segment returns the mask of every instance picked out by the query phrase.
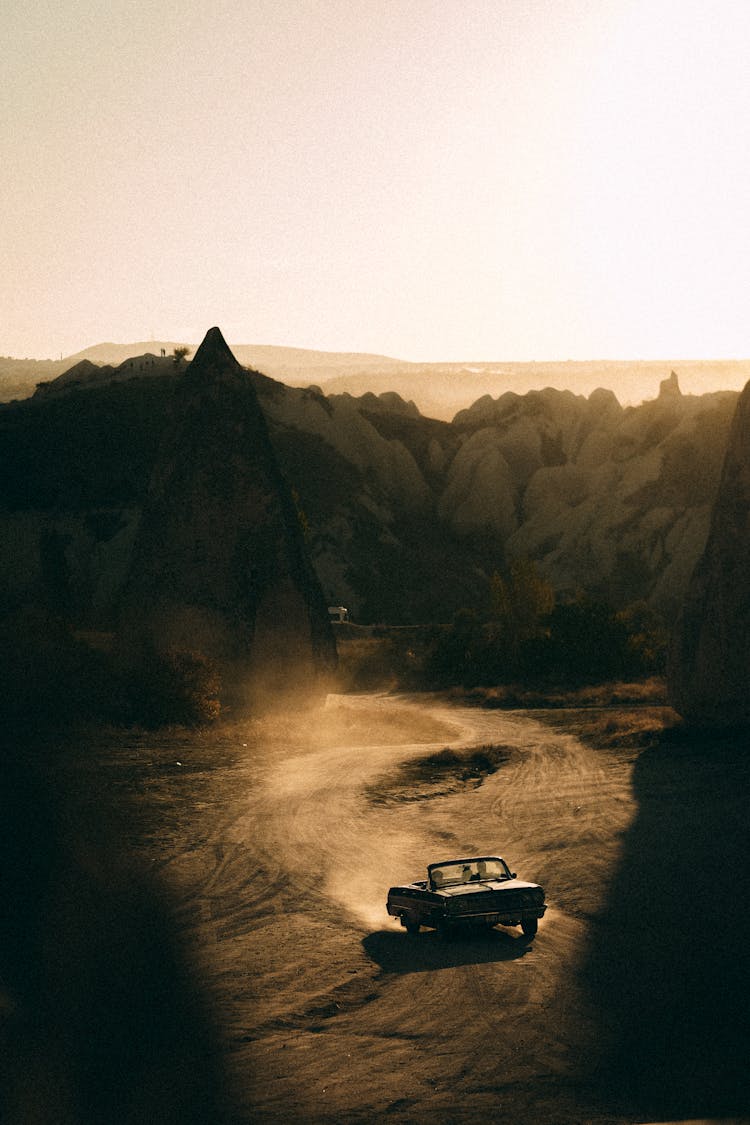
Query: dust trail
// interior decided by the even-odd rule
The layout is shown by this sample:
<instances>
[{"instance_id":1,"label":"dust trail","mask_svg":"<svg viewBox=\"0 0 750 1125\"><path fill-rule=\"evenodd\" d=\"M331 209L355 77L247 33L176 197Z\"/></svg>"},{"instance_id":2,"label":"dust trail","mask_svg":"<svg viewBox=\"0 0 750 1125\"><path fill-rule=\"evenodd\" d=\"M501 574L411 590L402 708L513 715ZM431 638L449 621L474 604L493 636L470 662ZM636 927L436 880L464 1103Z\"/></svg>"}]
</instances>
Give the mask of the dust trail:
<instances>
[{"instance_id":1,"label":"dust trail","mask_svg":"<svg viewBox=\"0 0 750 1125\"><path fill-rule=\"evenodd\" d=\"M416 877L436 854L480 846L477 822L486 826L484 847L496 850L500 842L513 863L524 864L529 872L544 850L543 839L531 843L543 792L555 790L558 814L575 811L579 831L584 817L590 833L607 833L612 822L609 803L589 800L592 790L601 789L603 778L593 755L575 739L563 735L551 740L549 729L525 716L484 712L403 698L368 696L332 696L295 753L277 761L254 800L266 863L281 868L289 890L316 902L316 908L330 917L347 916L367 931L395 925L385 912L384 901L388 885ZM516 766L490 779L472 795L473 821L444 815L441 799L384 806L371 804L366 788L405 761L428 755L447 746L460 750L482 743L498 742L520 753Z\"/></svg>"},{"instance_id":2,"label":"dust trail","mask_svg":"<svg viewBox=\"0 0 750 1125\"><path fill-rule=\"evenodd\" d=\"M268 778L260 802L265 829L264 848L284 868L289 885L308 898L317 898L319 910L351 916L366 930L389 923L384 908L384 885L390 871L408 869L409 857L421 849L419 826L410 826L409 817L397 819L388 810L372 808L365 794L368 783L400 761L430 752L463 732L444 716L425 715L425 709L406 702L376 697L330 697L303 751L278 763ZM407 741L409 735L421 741Z\"/></svg>"}]
</instances>

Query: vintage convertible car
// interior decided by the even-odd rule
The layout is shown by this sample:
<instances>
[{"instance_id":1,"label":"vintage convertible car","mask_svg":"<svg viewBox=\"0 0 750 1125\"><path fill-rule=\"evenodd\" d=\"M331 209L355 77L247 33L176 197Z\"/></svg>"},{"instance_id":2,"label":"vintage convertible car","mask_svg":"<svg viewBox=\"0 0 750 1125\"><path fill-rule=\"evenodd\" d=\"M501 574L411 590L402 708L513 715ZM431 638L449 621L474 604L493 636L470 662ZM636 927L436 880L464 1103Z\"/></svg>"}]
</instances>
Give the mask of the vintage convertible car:
<instances>
[{"instance_id":1,"label":"vintage convertible car","mask_svg":"<svg viewBox=\"0 0 750 1125\"><path fill-rule=\"evenodd\" d=\"M409 934L417 934L422 926L434 927L448 934L461 930L491 927L497 924L520 925L525 936L531 938L537 933L538 921L545 913L544 892L539 885L519 880L501 857L485 856L429 864L427 870L428 878L403 886L390 887L388 894L386 911L399 919Z\"/></svg>"}]
</instances>

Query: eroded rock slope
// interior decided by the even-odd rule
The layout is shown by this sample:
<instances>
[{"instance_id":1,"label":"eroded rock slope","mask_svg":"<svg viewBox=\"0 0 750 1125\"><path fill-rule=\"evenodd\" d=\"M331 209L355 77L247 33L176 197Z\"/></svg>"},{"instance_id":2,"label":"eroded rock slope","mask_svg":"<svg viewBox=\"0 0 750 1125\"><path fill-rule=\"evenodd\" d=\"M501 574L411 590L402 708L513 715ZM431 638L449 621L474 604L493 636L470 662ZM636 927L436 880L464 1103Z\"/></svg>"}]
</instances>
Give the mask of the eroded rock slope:
<instances>
[{"instance_id":1,"label":"eroded rock slope","mask_svg":"<svg viewBox=\"0 0 750 1125\"><path fill-rule=\"evenodd\" d=\"M481 399L450 422L427 418L394 393L326 396L317 388L291 388L253 371L243 377L257 395L279 465L292 496L297 522L328 603L347 605L356 621L400 623L449 620L460 607L486 605L489 576L517 557L532 557L562 597L584 591L618 606L645 599L669 614L679 605L705 543L736 393L682 396L676 376L665 379L655 400L623 409L612 390L597 390L587 397L553 389ZM179 374L171 360L164 369L134 368L127 380L90 378L85 389L64 376L41 397L0 408L0 469L3 473L4 510L0 522L0 565L6 599L34 590L68 606L92 627L107 627L131 568L134 545L142 534L143 513L176 388L190 386L199 356ZM210 464L226 476L227 504L237 503L241 488L226 468L235 437L210 425L211 411L197 416L194 428L207 427L199 444L204 489Z\"/></svg>"},{"instance_id":2,"label":"eroded rock slope","mask_svg":"<svg viewBox=\"0 0 750 1125\"><path fill-rule=\"evenodd\" d=\"M672 704L685 717L696 724L713 725L747 725L750 721L750 507L750 387L749 383L740 397L734 417L706 546L689 584L686 599L675 630L670 658L669 682Z\"/></svg>"},{"instance_id":3,"label":"eroded rock slope","mask_svg":"<svg viewBox=\"0 0 750 1125\"><path fill-rule=\"evenodd\" d=\"M335 650L323 594L306 553L297 513L269 441L265 420L249 377L231 353L217 327L208 332L187 372L178 379L169 419L154 462L122 601L121 629L147 630L157 644L187 650L194 646L219 664L224 685L235 695L282 691L291 684L304 683L335 663Z\"/></svg>"},{"instance_id":4,"label":"eroded rock slope","mask_svg":"<svg viewBox=\"0 0 750 1125\"><path fill-rule=\"evenodd\" d=\"M624 410L612 392L598 389L588 398L553 389L480 401L454 419L463 441L450 465L439 504L440 516L456 535L469 536L494 532L502 538L507 557L533 557L560 594L586 590L619 604L645 598L665 609L677 605L704 544L735 396L732 392L682 397L675 378L664 381L658 399Z\"/></svg>"}]
</instances>

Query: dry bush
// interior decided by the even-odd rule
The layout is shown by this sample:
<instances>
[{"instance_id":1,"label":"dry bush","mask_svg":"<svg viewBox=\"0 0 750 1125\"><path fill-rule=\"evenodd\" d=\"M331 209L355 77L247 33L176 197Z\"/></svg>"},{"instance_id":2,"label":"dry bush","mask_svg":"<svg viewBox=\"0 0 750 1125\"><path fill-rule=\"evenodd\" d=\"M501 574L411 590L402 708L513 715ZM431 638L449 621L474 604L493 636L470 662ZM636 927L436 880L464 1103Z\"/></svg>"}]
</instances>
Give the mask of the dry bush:
<instances>
[{"instance_id":1,"label":"dry bush","mask_svg":"<svg viewBox=\"0 0 750 1125\"><path fill-rule=\"evenodd\" d=\"M657 706L666 704L666 682L660 677L653 677L645 681L627 682L613 682L572 689L555 687L534 689L520 684L500 685L495 687L464 689L456 688L447 693L451 699L490 709L553 709L625 706Z\"/></svg>"},{"instance_id":2,"label":"dry bush","mask_svg":"<svg viewBox=\"0 0 750 1125\"><path fill-rule=\"evenodd\" d=\"M213 722L219 717L221 709L220 700L221 683L219 673L214 663L201 652L170 648L161 651L149 642L135 649L128 651L121 665L121 718L128 722L149 727L172 725L197 726Z\"/></svg>"},{"instance_id":3,"label":"dry bush","mask_svg":"<svg viewBox=\"0 0 750 1125\"><path fill-rule=\"evenodd\" d=\"M666 732L680 723L679 716L669 707L647 707L642 709L609 711L605 713L576 714L575 733L581 739L600 748L610 749L631 748L640 750L657 743Z\"/></svg>"}]
</instances>

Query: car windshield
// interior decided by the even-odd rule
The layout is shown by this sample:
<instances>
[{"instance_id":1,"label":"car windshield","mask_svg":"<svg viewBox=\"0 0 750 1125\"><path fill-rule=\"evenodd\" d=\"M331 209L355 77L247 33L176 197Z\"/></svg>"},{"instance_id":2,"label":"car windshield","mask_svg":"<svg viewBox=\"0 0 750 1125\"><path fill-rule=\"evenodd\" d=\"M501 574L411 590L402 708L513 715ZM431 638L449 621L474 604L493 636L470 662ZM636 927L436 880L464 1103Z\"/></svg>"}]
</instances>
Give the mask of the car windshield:
<instances>
[{"instance_id":1,"label":"car windshield","mask_svg":"<svg viewBox=\"0 0 750 1125\"><path fill-rule=\"evenodd\" d=\"M512 876L507 866L501 858L482 858L447 863L431 868L430 873L430 878L434 888L488 880L508 879Z\"/></svg>"}]
</instances>

